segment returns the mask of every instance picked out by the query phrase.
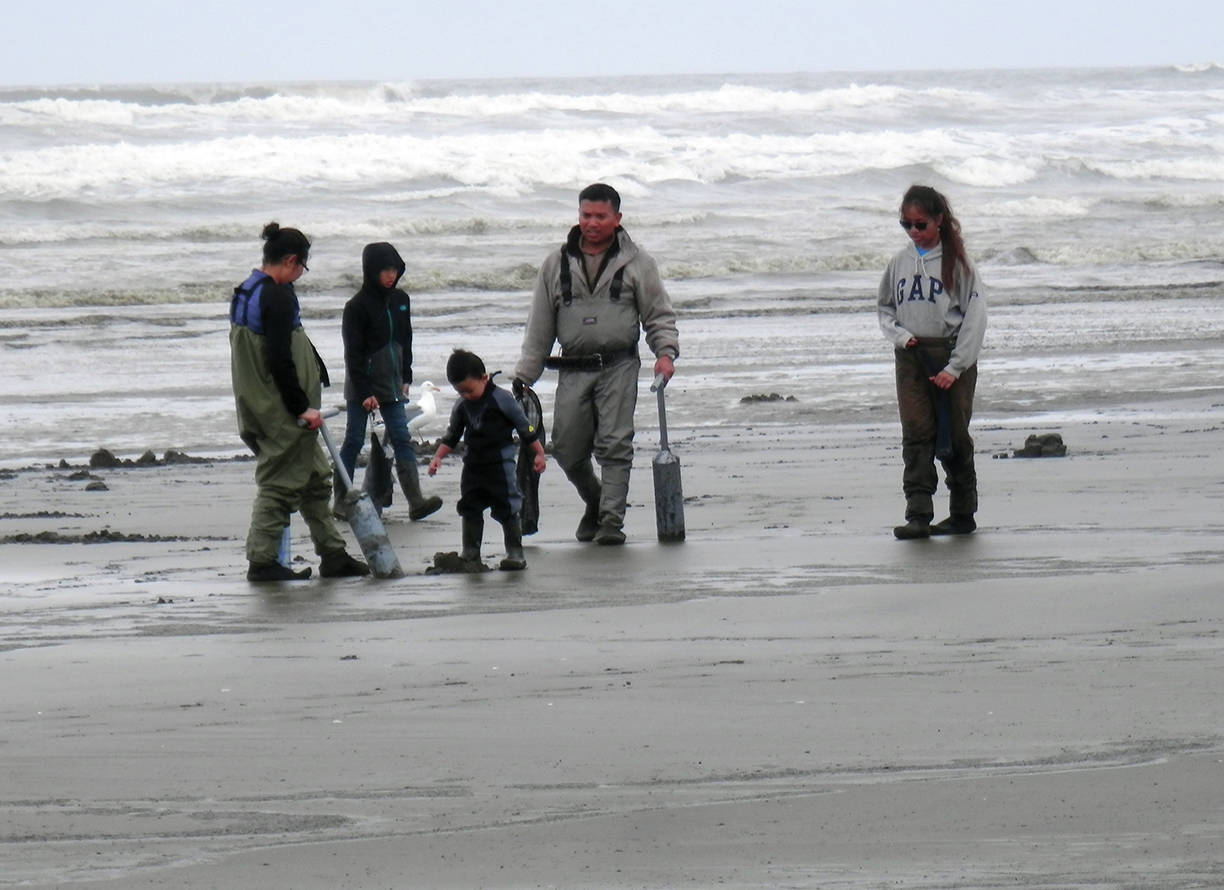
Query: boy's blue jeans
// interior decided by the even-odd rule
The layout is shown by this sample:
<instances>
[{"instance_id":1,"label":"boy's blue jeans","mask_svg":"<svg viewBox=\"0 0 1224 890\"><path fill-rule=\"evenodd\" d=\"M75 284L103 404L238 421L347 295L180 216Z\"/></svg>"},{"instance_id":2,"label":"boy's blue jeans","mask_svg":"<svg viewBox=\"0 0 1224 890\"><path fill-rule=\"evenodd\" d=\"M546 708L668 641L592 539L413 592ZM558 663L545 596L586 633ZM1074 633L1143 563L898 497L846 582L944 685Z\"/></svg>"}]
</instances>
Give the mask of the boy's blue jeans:
<instances>
[{"instance_id":1,"label":"boy's blue jeans","mask_svg":"<svg viewBox=\"0 0 1224 890\"><path fill-rule=\"evenodd\" d=\"M408 429L404 402L398 401L393 403L382 403L379 409L392 442L398 466L415 465L416 455ZM348 401L346 431L340 451L341 460L351 479L355 469L357 458L365 442L365 436L369 414L360 401Z\"/></svg>"}]
</instances>

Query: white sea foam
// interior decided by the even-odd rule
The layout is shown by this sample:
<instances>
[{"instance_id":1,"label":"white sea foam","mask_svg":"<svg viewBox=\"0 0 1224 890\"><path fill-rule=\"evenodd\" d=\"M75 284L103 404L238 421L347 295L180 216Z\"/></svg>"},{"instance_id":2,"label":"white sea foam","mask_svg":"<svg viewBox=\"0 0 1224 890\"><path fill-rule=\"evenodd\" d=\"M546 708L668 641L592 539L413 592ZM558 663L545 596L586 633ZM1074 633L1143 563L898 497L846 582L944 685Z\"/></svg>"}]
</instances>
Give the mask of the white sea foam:
<instances>
[{"instance_id":1,"label":"white sea foam","mask_svg":"<svg viewBox=\"0 0 1224 890\"><path fill-rule=\"evenodd\" d=\"M1028 197L982 202L974 211L980 214L1016 218L1033 218L1047 220L1056 219L1060 217L1083 217L1093 212L1099 203L1097 199L1080 197L1071 198L1027 196Z\"/></svg>"},{"instance_id":2,"label":"white sea foam","mask_svg":"<svg viewBox=\"0 0 1224 890\"><path fill-rule=\"evenodd\" d=\"M1205 145L1182 157L1088 156L1055 145L1000 148L996 138L970 140L958 131L944 129L907 133L892 130L802 134L664 134L651 127L590 127L577 133L547 129L510 135L494 133L426 137L411 133L391 134L355 133L296 136L228 136L187 143L86 143L5 152L0 199L10 201L90 200L123 203L153 199L187 201L210 196L241 197L294 170L299 188L320 189L323 196L348 190L366 192L412 184L421 189L407 192L415 201L454 193L455 187L480 187L502 197L518 197L542 188L561 188L584 179L593 167L616 179L648 185L676 181L710 184L743 180L776 181L848 176L925 164L952 183L983 188L1019 186L1045 175L1061 174L1072 156L1087 175L1099 174L1122 180L1145 181L1154 177L1217 185L1224 182L1224 159Z\"/></svg>"},{"instance_id":3,"label":"white sea foam","mask_svg":"<svg viewBox=\"0 0 1224 890\"><path fill-rule=\"evenodd\" d=\"M1224 72L1224 63L1214 62L1201 62L1175 66L1176 70L1188 74L1195 74Z\"/></svg>"},{"instance_id":4,"label":"white sea foam","mask_svg":"<svg viewBox=\"0 0 1224 890\"><path fill-rule=\"evenodd\" d=\"M314 92L277 92L264 96L241 95L210 101L160 102L135 101L125 98L38 97L0 103L0 122L11 124L99 123L111 126L197 125L206 120L222 120L228 123L258 122L329 123L342 119L371 125L420 117L444 117L453 119L527 116L553 112L637 117L682 114L811 114L900 103L912 105L926 100L951 105L988 105L989 98L969 92L939 88L918 92L897 85L852 84L826 89L781 89L726 83L713 88L687 91L655 89L645 92L458 92L445 95L423 95L415 85L381 84L361 90L341 85Z\"/></svg>"}]
</instances>

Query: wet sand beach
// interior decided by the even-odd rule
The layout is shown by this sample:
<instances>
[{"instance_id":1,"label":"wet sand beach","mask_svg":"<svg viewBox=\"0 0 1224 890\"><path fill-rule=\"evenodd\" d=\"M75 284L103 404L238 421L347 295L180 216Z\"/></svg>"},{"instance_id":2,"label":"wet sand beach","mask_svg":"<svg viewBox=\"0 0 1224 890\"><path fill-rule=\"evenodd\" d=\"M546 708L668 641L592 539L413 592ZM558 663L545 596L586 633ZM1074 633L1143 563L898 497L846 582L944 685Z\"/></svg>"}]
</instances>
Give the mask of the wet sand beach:
<instances>
[{"instance_id":1,"label":"wet sand beach","mask_svg":"<svg viewBox=\"0 0 1224 890\"><path fill-rule=\"evenodd\" d=\"M458 549L457 460L425 484L447 502L434 518L411 524L399 500L385 516L407 578L248 585L242 546L253 488L252 463L235 461L94 470L108 490L88 491L73 469L39 468L0 473L0 662L5 690L0 709L0 887L235 888L809 887L814 888L1198 888L1224 885L1224 616L1220 405L1204 397L1048 422L975 422L982 526L973 537L898 543L890 531L902 518L897 425L675 427L669 432L683 466L688 540L679 546L655 543L648 430L641 433L624 549L574 543L577 501L555 465L544 475L541 532L528 540L526 572L426 576L434 552ZM1060 431L1069 449L1064 459L995 459L1042 431ZM25 543L14 536L52 532L69 539L107 529L110 543ZM485 561L501 558L499 527L486 524ZM297 519L293 551L318 565Z\"/></svg>"}]
</instances>

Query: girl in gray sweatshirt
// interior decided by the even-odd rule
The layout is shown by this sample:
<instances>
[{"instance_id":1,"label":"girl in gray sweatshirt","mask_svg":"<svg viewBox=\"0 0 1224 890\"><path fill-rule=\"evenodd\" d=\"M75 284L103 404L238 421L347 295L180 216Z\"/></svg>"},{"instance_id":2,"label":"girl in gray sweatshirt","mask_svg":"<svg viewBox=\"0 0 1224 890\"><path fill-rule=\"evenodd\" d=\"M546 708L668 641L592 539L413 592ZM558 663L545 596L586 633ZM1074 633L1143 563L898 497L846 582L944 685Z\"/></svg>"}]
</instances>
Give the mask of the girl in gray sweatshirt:
<instances>
[{"instance_id":1,"label":"girl in gray sweatshirt","mask_svg":"<svg viewBox=\"0 0 1224 890\"><path fill-rule=\"evenodd\" d=\"M968 431L977 376L977 362L987 322L983 284L965 250L958 223L945 197L931 187L914 185L905 193L900 206L900 223L910 236L910 244L893 257L880 282L877 305L879 323L886 338L894 345L897 394L902 431L903 491L906 501L905 524L893 529L898 539L926 538L933 534L967 534L975 531L978 501L972 439ZM950 516L934 525L933 497L938 484L936 457L943 466L950 495Z\"/></svg>"}]
</instances>

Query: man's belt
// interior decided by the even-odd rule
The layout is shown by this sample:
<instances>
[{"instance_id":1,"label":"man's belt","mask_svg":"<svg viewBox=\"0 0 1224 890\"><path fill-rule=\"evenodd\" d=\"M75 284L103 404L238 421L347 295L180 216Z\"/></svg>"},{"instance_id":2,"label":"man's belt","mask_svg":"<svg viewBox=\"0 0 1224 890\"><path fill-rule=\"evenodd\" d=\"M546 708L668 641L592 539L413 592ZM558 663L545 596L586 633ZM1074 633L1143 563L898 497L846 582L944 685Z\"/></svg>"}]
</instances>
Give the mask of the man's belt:
<instances>
[{"instance_id":1,"label":"man's belt","mask_svg":"<svg viewBox=\"0 0 1224 890\"><path fill-rule=\"evenodd\" d=\"M596 353L579 355L565 352L558 356L550 356L546 358L544 364L546 368L553 370L599 371L616 363L629 358L636 358L638 354L638 348L636 344L631 347L614 350L606 350Z\"/></svg>"}]
</instances>

